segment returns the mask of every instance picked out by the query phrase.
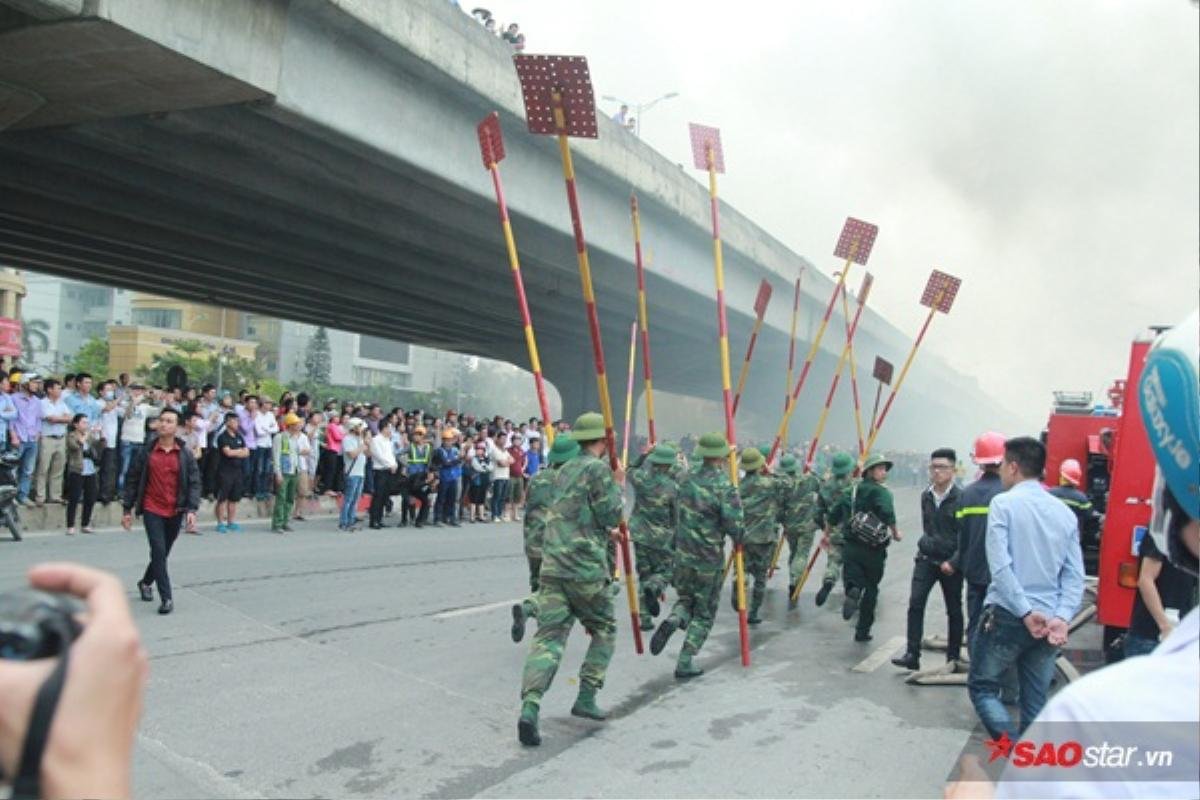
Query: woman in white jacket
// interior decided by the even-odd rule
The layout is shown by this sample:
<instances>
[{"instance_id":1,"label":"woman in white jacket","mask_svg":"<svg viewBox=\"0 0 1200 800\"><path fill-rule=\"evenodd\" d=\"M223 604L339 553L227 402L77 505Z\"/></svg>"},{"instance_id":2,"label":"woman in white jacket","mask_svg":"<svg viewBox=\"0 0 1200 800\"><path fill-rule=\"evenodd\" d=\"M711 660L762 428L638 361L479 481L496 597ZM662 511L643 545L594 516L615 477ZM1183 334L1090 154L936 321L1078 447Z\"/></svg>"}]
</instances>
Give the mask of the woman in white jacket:
<instances>
[{"instance_id":1,"label":"woman in white jacket","mask_svg":"<svg viewBox=\"0 0 1200 800\"><path fill-rule=\"evenodd\" d=\"M512 458L506 450L504 445L506 436L503 432L499 432L489 443L489 457L491 461L491 484L492 494L490 504L492 522L500 522L504 519L504 512L508 497L508 490Z\"/></svg>"}]
</instances>

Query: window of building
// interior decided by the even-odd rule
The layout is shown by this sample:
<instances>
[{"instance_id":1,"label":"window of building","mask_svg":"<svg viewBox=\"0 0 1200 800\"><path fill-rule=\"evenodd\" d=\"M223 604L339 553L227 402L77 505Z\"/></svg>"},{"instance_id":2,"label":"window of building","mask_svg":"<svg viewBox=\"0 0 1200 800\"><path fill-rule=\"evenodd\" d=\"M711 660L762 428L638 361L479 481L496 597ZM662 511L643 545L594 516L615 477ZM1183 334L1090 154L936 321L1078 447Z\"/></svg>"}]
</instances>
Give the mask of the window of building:
<instances>
[{"instance_id":1,"label":"window of building","mask_svg":"<svg viewBox=\"0 0 1200 800\"><path fill-rule=\"evenodd\" d=\"M180 329L182 325L182 311L177 309L133 309L132 314L132 320L134 325L173 329Z\"/></svg>"},{"instance_id":2,"label":"window of building","mask_svg":"<svg viewBox=\"0 0 1200 800\"><path fill-rule=\"evenodd\" d=\"M363 358L406 365L410 363L411 348L409 344L381 337L366 335L361 335L359 339L358 357Z\"/></svg>"}]
</instances>

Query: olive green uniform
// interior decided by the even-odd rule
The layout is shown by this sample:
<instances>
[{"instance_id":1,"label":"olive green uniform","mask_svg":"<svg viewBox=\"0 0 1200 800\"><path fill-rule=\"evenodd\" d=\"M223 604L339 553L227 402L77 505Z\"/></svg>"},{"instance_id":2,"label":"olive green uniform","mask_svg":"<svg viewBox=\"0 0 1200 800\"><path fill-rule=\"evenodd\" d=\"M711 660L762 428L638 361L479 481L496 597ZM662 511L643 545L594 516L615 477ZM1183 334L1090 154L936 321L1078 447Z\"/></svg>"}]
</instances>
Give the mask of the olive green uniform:
<instances>
[{"instance_id":1,"label":"olive green uniform","mask_svg":"<svg viewBox=\"0 0 1200 800\"><path fill-rule=\"evenodd\" d=\"M850 518L858 512L870 512L891 527L896 523L892 494L884 485L864 477L852 493L854 501L851 509L851 495L843 495L830 512L829 523L842 529L845 538L844 551L844 586L847 596L858 596L858 618L855 632L860 638L868 635L873 624L878 596L878 588L883 576L887 553L886 548L873 549L849 535Z\"/></svg>"}]
</instances>

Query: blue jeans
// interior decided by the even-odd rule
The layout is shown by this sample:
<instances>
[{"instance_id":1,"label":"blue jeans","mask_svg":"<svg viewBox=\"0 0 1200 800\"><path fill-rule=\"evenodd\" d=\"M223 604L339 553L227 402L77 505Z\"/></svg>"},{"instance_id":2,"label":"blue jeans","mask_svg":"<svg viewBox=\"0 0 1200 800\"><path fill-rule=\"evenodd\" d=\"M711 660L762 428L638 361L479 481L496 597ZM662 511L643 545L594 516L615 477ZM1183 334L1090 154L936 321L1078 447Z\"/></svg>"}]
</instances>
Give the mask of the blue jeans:
<instances>
[{"instance_id":1,"label":"blue jeans","mask_svg":"<svg viewBox=\"0 0 1200 800\"><path fill-rule=\"evenodd\" d=\"M1124 654L1126 658L1150 654L1159 644L1158 640L1146 638L1130 632L1127 632L1124 638Z\"/></svg>"},{"instance_id":2,"label":"blue jeans","mask_svg":"<svg viewBox=\"0 0 1200 800\"><path fill-rule=\"evenodd\" d=\"M984 609L971 651L971 660L968 687L970 698L981 721L994 738L1006 733L1014 742L1041 711L1045 704L1050 684L1053 678L1058 650L1045 639L1036 639L1028 631L1022 621L1002 607L991 604ZM1015 726L1000 697L1004 673L1016 665L1019 684L1020 726Z\"/></svg>"},{"instance_id":3,"label":"blue jeans","mask_svg":"<svg viewBox=\"0 0 1200 800\"><path fill-rule=\"evenodd\" d=\"M491 486L493 492L490 503L491 516L493 520L498 519L503 515L505 506L508 499L508 493L509 479L497 479L492 481Z\"/></svg>"},{"instance_id":4,"label":"blue jeans","mask_svg":"<svg viewBox=\"0 0 1200 800\"><path fill-rule=\"evenodd\" d=\"M442 480L439 485L434 513L434 521L452 524L457 522L457 515L459 478L451 478Z\"/></svg>"},{"instance_id":5,"label":"blue jeans","mask_svg":"<svg viewBox=\"0 0 1200 800\"><path fill-rule=\"evenodd\" d=\"M357 504L363 493L363 486L364 480L363 476L352 476L346 475L343 496L343 503L340 514L339 527L350 528L354 523Z\"/></svg>"},{"instance_id":6,"label":"blue jeans","mask_svg":"<svg viewBox=\"0 0 1200 800\"><path fill-rule=\"evenodd\" d=\"M271 487L272 469L271 458L272 452L271 448L262 448L256 447L253 451L250 459L252 472L252 494L257 499L265 499L270 493Z\"/></svg>"},{"instance_id":7,"label":"blue jeans","mask_svg":"<svg viewBox=\"0 0 1200 800\"><path fill-rule=\"evenodd\" d=\"M138 446L137 442L125 441L120 441L119 453L120 465L117 484L118 492L123 492L127 472Z\"/></svg>"},{"instance_id":8,"label":"blue jeans","mask_svg":"<svg viewBox=\"0 0 1200 800\"><path fill-rule=\"evenodd\" d=\"M38 448L38 441L22 442L20 446L20 460L18 470L18 499L23 501L28 499L34 472L36 467Z\"/></svg>"}]
</instances>

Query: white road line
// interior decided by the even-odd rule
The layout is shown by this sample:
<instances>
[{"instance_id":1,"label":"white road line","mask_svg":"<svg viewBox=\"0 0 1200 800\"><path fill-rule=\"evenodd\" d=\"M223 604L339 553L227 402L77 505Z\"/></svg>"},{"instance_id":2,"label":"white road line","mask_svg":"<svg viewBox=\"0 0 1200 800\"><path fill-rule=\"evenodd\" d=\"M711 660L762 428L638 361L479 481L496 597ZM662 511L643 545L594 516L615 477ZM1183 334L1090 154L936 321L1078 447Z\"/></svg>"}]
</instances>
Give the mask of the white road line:
<instances>
[{"instance_id":1,"label":"white road line","mask_svg":"<svg viewBox=\"0 0 1200 800\"><path fill-rule=\"evenodd\" d=\"M439 613L432 616L433 619L446 619L482 613L501 608L506 608L520 602L520 598L515 598L510 600L456 609Z\"/></svg>"},{"instance_id":2,"label":"white road line","mask_svg":"<svg viewBox=\"0 0 1200 800\"><path fill-rule=\"evenodd\" d=\"M906 636L894 636L887 641L859 663L852 667L852 671L867 673L872 672L885 663L898 648L906 644Z\"/></svg>"}]
</instances>

